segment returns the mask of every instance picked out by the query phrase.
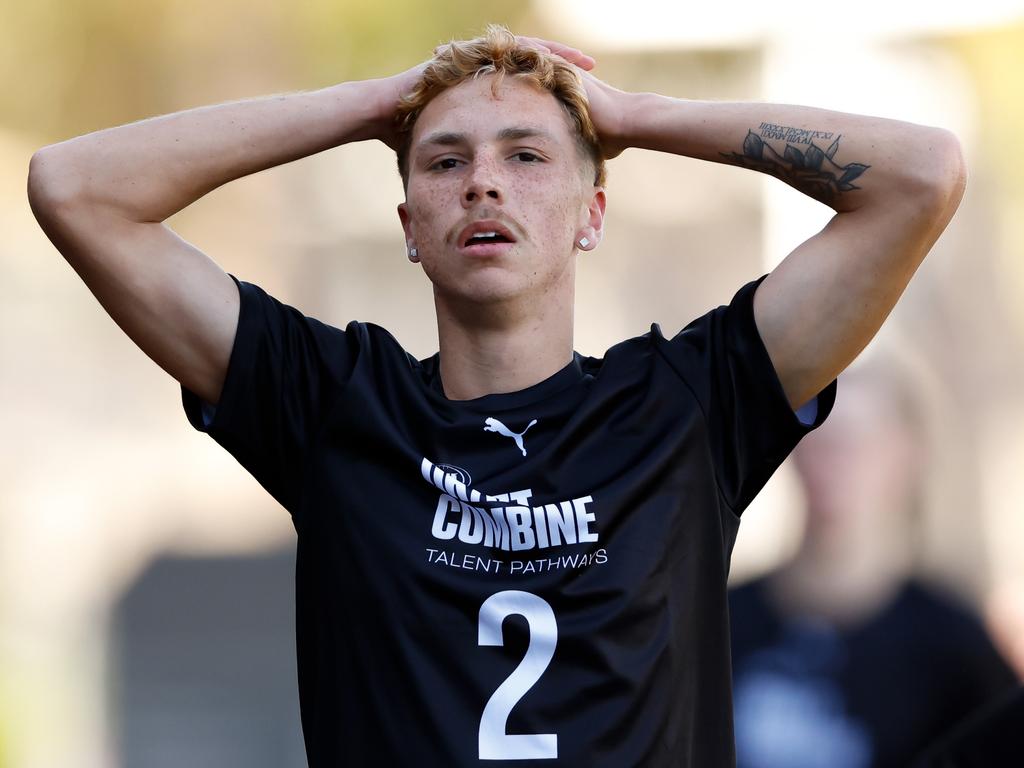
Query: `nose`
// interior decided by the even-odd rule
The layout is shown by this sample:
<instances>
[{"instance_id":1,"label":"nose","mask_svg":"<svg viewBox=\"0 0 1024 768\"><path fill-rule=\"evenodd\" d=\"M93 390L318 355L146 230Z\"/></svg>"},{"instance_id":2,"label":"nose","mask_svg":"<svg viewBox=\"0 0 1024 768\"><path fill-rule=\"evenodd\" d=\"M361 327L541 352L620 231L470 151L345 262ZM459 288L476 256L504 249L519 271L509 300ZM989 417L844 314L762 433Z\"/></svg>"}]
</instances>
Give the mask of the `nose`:
<instances>
[{"instance_id":1,"label":"nose","mask_svg":"<svg viewBox=\"0 0 1024 768\"><path fill-rule=\"evenodd\" d=\"M481 202L488 202L499 203L503 202L502 183L493 159L485 157L478 157L473 162L471 173L467 175L462 197L463 208L469 208Z\"/></svg>"}]
</instances>

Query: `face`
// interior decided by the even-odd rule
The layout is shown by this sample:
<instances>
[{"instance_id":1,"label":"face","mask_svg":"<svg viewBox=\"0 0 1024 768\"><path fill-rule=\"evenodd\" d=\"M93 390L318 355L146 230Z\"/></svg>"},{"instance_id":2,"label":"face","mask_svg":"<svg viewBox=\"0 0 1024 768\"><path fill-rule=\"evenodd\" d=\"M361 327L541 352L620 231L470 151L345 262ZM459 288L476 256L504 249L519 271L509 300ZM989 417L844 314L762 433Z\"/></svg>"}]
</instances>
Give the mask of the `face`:
<instances>
[{"instance_id":1,"label":"face","mask_svg":"<svg viewBox=\"0 0 1024 768\"><path fill-rule=\"evenodd\" d=\"M604 207L604 191L593 187L592 168L581 156L563 108L554 96L507 76L495 95L492 91L493 75L467 81L438 95L421 111L411 138L406 202L398 207L408 246L416 248L423 268L434 285L436 295L449 299L477 302L499 302L524 297L572 300L576 242L586 236L591 249L600 238Z\"/></svg>"},{"instance_id":2,"label":"face","mask_svg":"<svg viewBox=\"0 0 1024 768\"><path fill-rule=\"evenodd\" d=\"M905 516L919 478L920 448L894 398L883 385L855 376L841 381L833 412L822 426L801 440L794 452L795 463L805 491L807 506L807 535L822 542L833 540L849 543L852 538L870 538Z\"/></svg>"}]
</instances>

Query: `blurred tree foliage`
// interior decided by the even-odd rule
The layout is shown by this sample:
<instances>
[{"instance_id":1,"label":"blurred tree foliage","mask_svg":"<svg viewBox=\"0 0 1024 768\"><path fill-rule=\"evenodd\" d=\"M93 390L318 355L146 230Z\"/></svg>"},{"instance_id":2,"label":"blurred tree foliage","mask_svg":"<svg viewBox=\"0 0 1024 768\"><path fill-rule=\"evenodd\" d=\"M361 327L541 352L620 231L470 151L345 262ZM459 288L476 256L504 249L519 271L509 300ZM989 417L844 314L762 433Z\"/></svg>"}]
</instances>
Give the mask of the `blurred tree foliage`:
<instances>
[{"instance_id":1,"label":"blurred tree foliage","mask_svg":"<svg viewBox=\"0 0 1024 768\"><path fill-rule=\"evenodd\" d=\"M1018 333L1024 336L1024 303L1018 299L1024 295L1024 261L1019 256L1024 253L1024 190L1020 182L1024 173L1024 113L1024 24L1019 22L1013 25L978 31L955 37L950 41L967 67L977 94L978 124L979 134L977 143L980 159L991 171L1001 197L1006 204L999 206L994 215L1002 217L1000 231L1005 257L997 260L998 282L1005 291L1005 306L1014 318Z\"/></svg>"},{"instance_id":2,"label":"blurred tree foliage","mask_svg":"<svg viewBox=\"0 0 1024 768\"><path fill-rule=\"evenodd\" d=\"M414 0L348 0L343 4L329 0L313 0L295 11L294 19L299 38L312 50L307 63L315 70L309 74L330 78L341 67L349 77L375 77L395 68L409 66L426 57L436 44L479 34L488 22L504 23L515 29L528 11L528 3L482 2L478 0L448 0L438 3L425 3Z\"/></svg>"},{"instance_id":3,"label":"blurred tree foliage","mask_svg":"<svg viewBox=\"0 0 1024 768\"><path fill-rule=\"evenodd\" d=\"M10 752L9 726L10 720L10 709L6 699L7 691L0 685L0 768L7 768L11 765Z\"/></svg>"},{"instance_id":4,"label":"blurred tree foliage","mask_svg":"<svg viewBox=\"0 0 1024 768\"><path fill-rule=\"evenodd\" d=\"M320 88L338 81L391 74L426 58L437 43L478 34L488 21L506 23L515 30L531 31L529 3L500 3L495 0L449 0L427 3L404 0L311 0L289 4L268 0L218 0L214 3L189 0L0 0L0 126L23 133L42 144L105 127L190 107L272 93Z\"/></svg>"},{"instance_id":5,"label":"blurred tree foliage","mask_svg":"<svg viewBox=\"0 0 1024 768\"><path fill-rule=\"evenodd\" d=\"M970 72L978 98L978 107L981 118L979 126L983 134L982 147L992 148L992 159L1001 166L1011 162L1014 171L1003 176L1014 192L1020 189L1019 179L1024 175L1024 143L1019 140L1024 131L1024 99L1019 98L1024 91L1024 22L1012 26L981 30L952 38L951 42Z\"/></svg>"}]
</instances>

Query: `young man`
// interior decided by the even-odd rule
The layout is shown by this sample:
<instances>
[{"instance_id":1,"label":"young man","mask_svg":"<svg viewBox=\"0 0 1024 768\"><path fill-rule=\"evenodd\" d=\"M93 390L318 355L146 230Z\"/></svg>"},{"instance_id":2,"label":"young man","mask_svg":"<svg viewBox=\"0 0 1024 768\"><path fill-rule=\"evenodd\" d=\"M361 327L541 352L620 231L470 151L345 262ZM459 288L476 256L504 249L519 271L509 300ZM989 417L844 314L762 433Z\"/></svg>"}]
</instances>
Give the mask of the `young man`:
<instances>
[{"instance_id":1,"label":"young man","mask_svg":"<svg viewBox=\"0 0 1024 768\"><path fill-rule=\"evenodd\" d=\"M571 48L490 28L484 38L440 47L432 61L395 77L182 112L83 136L39 151L30 164L29 197L42 227L120 326L179 382L190 422L225 446L290 511L298 534L297 631L302 722L310 765L421 765L720 766L733 762L726 576L739 515L804 433L823 421L834 399L834 378L870 340L956 208L965 181L958 141L944 130L793 106L693 102L616 90L589 74L594 60ZM741 288L733 300L668 339L658 329L615 345L599 360L572 352L574 259L600 242L605 205L602 161L629 147L667 151L771 172L836 209L834 220L768 276ZM399 210L410 256L433 282L440 351L418 362L380 327L351 322L344 331L324 325L235 278L160 223L221 183L341 144L374 137L397 149L407 194Z\"/></svg>"}]
</instances>

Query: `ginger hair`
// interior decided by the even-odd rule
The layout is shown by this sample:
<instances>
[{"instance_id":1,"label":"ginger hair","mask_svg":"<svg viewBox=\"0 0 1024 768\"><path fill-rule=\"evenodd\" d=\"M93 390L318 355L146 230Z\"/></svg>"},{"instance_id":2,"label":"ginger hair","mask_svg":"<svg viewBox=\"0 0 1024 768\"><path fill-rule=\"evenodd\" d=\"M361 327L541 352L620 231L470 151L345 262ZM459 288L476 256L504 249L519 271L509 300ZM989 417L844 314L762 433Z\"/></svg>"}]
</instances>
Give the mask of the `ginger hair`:
<instances>
[{"instance_id":1,"label":"ginger hair","mask_svg":"<svg viewBox=\"0 0 1024 768\"><path fill-rule=\"evenodd\" d=\"M496 94L505 76L511 76L552 94L562 106L582 157L594 165L594 186L605 186L606 170L596 130L590 115L589 104L582 78L573 65L560 57L519 43L505 26L490 24L482 36L469 40L453 41L438 48L426 67L418 83L400 99L396 109L396 124L400 142L397 152L398 167L404 187L408 188L409 170L408 163L412 132L417 119L427 104L442 92L469 79L485 75L493 75L492 92Z\"/></svg>"}]
</instances>

